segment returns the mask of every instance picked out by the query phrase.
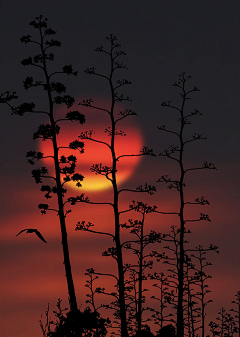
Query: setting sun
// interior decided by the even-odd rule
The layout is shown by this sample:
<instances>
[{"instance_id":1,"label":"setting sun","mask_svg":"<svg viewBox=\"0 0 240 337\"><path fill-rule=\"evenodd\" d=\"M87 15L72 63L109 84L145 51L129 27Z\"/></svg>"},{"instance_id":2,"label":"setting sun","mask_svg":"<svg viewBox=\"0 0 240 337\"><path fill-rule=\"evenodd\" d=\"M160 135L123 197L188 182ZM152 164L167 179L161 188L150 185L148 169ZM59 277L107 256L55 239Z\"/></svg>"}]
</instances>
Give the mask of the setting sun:
<instances>
[{"instance_id":1,"label":"setting sun","mask_svg":"<svg viewBox=\"0 0 240 337\"><path fill-rule=\"evenodd\" d=\"M111 151L106 145L94 142L90 140L83 140L84 144L84 153L80 154L76 149L76 151L64 148L59 150L59 158L62 154L66 156L73 155L77 156L77 161L76 172L81 173L84 177L82 184L81 190L88 191L100 191L111 187L111 182L105 176L96 174L90 170L93 164L100 164L111 167ZM59 125L61 128L58 138L58 147L66 147L71 142L77 139L81 132L89 130L93 130L93 138L104 142L110 144L111 137L104 131L111 124L106 113L97 113L91 109L76 106L73 110L77 109L86 115L86 123L81 125L67 121L60 121ZM118 131L124 131L124 135L119 135L115 136L115 142L116 156L139 154L142 147L142 137L139 129L133 121L134 117L130 117L125 127L123 121L119 123ZM120 158L117 164L117 179L118 183L122 183L131 177L141 158L135 155L134 157L124 157ZM52 154L52 145L50 141L45 141L40 143L40 151L44 153L44 157ZM59 108L56 113L62 118L68 109ZM108 102L101 100L96 102L100 106L106 107ZM67 186L78 189L75 182L69 182ZM52 160L52 158L44 159L49 166ZM130 118L132 123L129 123Z\"/></svg>"}]
</instances>

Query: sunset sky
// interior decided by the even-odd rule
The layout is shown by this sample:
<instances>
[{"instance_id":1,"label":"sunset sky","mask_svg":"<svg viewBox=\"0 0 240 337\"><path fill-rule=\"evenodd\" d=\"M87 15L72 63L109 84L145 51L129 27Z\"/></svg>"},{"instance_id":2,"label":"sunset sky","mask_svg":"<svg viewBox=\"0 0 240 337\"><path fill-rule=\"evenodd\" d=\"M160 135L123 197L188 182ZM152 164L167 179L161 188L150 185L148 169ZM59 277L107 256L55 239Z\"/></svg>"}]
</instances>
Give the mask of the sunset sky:
<instances>
[{"instance_id":1,"label":"sunset sky","mask_svg":"<svg viewBox=\"0 0 240 337\"><path fill-rule=\"evenodd\" d=\"M16 91L19 97L18 102L33 101L42 109L46 108L46 98L43 92L33 89L26 92L21 83L28 76L37 76L38 72L22 65L20 60L36 53L34 47L20 43L20 36L36 32L27 24L40 14L49 19L49 26L57 31L56 39L62 41L62 47L55 50L55 68L70 64L79 72L77 77L58 78L67 85L68 93L74 95L77 103L86 98L93 98L102 104L109 105L109 91L103 80L83 73L86 68L94 66L103 72L108 69L107 60L93 50L100 45L107 46L106 35L115 34L127 54L124 60L129 69L120 76L133 82L124 90L133 100L123 108L135 109L137 116L131 116L121 128L128 134L119 147L120 152L138 151L145 144L157 154L174 141L156 129L161 125L176 126L176 114L160 105L164 99L179 103L179 93L172 85L183 71L192 76L189 85L198 87L200 92L193 93L189 108L200 110L204 115L193 119L192 132L200 133L208 139L191 145L185 159L187 164L200 167L205 160L215 164L217 171L206 170L190 174L187 183L186 196L193 199L203 195L210 201L210 206L195 208L190 214L208 213L211 221L190 224L192 246L214 244L219 246L220 254L208 253L208 260L214 264L208 271L213 278L209 282L213 303L209 304L207 320L214 319L222 306L228 310L236 292L240 290L240 231L239 216L240 156L239 109L240 47L239 43L240 21L240 1L177 1L117 1L104 0L72 1L37 1L23 0L19 2L1 2L0 9L1 71L0 92ZM59 297L67 307L67 289L64 271L59 223L55 214L42 215L36 205L47 201L31 176L32 166L27 163L26 152L30 150L43 149L48 152L47 146L31 139L39 124L46 122L42 116L25 115L24 117L12 116L8 108L1 104L0 123L1 158L0 171L1 188L0 261L1 335L5 337L42 337L38 321L49 303L52 311ZM84 205L74 205L67 219L70 254L78 304L86 307L85 269L91 267L105 272L115 270L116 266L110 259L101 256L102 251L112 244L111 239L91 234L75 231L76 222L84 220L94 222L98 229L113 232L113 216L108 206ZM125 194L120 201L122 209L126 209L133 199L156 205L163 211L177 211L178 194L155 181L162 175L176 173L176 165L164 157L145 157L124 162L120 171L120 186L133 188L146 182L156 186L158 192L151 196ZM64 139L71 140L83 131L93 129L100 135L108 125L105 121L85 109L87 123L82 126L70 125L63 131ZM88 174L88 167L99 161L104 152L99 147L93 148L86 143L85 154L79 157L78 171L84 175ZM146 228L168 233L171 225L178 224L176 218L148 215ZM112 192L104 184L96 183L97 189L82 190L94 201L112 201ZM15 236L23 228L38 228L46 240L46 245L33 234ZM78 192L73 188L68 190L68 196ZM60 107L56 112L63 114Z\"/></svg>"}]
</instances>

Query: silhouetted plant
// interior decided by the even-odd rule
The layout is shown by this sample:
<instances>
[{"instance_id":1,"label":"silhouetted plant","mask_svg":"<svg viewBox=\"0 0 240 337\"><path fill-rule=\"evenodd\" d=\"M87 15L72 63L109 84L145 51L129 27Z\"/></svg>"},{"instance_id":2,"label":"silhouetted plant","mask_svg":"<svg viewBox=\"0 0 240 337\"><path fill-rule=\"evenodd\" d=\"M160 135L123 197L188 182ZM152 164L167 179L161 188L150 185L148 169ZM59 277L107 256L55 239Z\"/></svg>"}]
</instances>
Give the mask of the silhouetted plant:
<instances>
[{"instance_id":1,"label":"silhouetted plant","mask_svg":"<svg viewBox=\"0 0 240 337\"><path fill-rule=\"evenodd\" d=\"M181 103L179 107L172 104L171 101L166 101L162 103L163 107L176 111L179 115L180 126L179 131L177 131L166 128L166 124L157 128L164 132L172 134L177 138L178 145L173 144L169 146L169 148L160 153L160 156L166 157L177 163L180 170L179 174L179 178L172 179L167 175L162 175L158 181L161 182L166 183L169 189L174 189L178 192L180 197L179 214L179 220L180 222L179 227L180 231L179 250L178 266L177 270L178 290L177 319L177 333L178 337L183 337L184 335L183 303L184 287L184 261L185 251L184 246L185 226L187 222L194 222L203 220L210 221L210 220L207 214L200 213L200 217L197 219L186 219L185 210L185 206L193 204L196 205L207 205L210 203L203 197L197 198L192 202L186 202L184 196L184 187L186 186L185 179L187 173L198 170L205 169L216 169L214 165L205 161L201 167L192 167L185 168L184 163L184 155L186 151L186 145L195 141L205 139L205 138L195 132L191 139L185 139L185 127L190 124L189 118L190 119L195 116L202 115L197 109L191 112L186 112L186 103L190 98L191 93L199 91L199 90L196 86L191 89L186 89L186 83L190 76L186 77L184 72L179 76L179 80L172 85L180 89Z\"/></svg>"},{"instance_id":2,"label":"silhouetted plant","mask_svg":"<svg viewBox=\"0 0 240 337\"><path fill-rule=\"evenodd\" d=\"M226 310L222 307L219 312L218 315L220 315L216 318L220 323L219 322L220 331L220 336L223 337L224 333L225 325L226 314Z\"/></svg>"},{"instance_id":3,"label":"silhouetted plant","mask_svg":"<svg viewBox=\"0 0 240 337\"><path fill-rule=\"evenodd\" d=\"M86 287L90 289L90 293L86 294L87 298L86 303L91 305L93 308L93 310L98 312L99 309L103 308L107 309L108 314L112 310L112 315L114 318L111 323L109 320L108 328L114 329L110 332L111 336L116 335L115 331L120 329L120 323L119 325L120 316L118 299L118 295L117 281L114 286L116 290L117 291L107 292L104 287L95 287L94 282L96 280L100 277L97 276L112 276L116 278L114 275L110 274L98 273L92 268L88 268L85 273L89 278L86 282ZM109 304L101 303L98 307L96 304L96 295L105 295L113 299ZM128 318L127 322L129 331L132 331L130 320Z\"/></svg>"},{"instance_id":4,"label":"silhouetted plant","mask_svg":"<svg viewBox=\"0 0 240 337\"><path fill-rule=\"evenodd\" d=\"M205 306L212 301L210 300L206 300L206 295L209 291L205 282L210 276L204 273L205 266L212 265L204 262L205 258L204 256L207 251L218 251L218 247L211 244L208 249L207 247L206 249L199 245L196 249L192 249L188 248L190 242L185 239L184 242L185 246L184 267L184 278L183 299L184 325L187 329L188 336L192 337L196 336L196 332L201 328L198 325L200 317L205 317ZM167 305L172 307L170 320L167 314L166 321L176 322L173 312L177 309L177 305L175 293L178 287L178 270L180 241L180 229L175 226L171 226L171 232L162 236L161 240L168 244L163 248L167 251L160 254L155 253L155 257L159 256L159 260L162 259L164 264L170 266L167 270L169 274L162 280L166 286L165 291L170 295L167 296L168 302L164 301L162 296L163 288L161 285L161 278L159 278L159 284L156 284L161 291L159 297L153 296L151 297L158 300L160 305L158 309L150 309L154 312L153 316L155 323L159 323L163 326L166 323L160 308ZM198 259L199 267L192 263L192 259ZM191 234L191 231L184 229L185 233L185 236ZM194 256L194 252L198 252L201 256ZM190 258L187 253L192 253ZM204 323L204 319L202 319L203 325ZM158 279L155 274L155 279Z\"/></svg>"},{"instance_id":5,"label":"silhouetted plant","mask_svg":"<svg viewBox=\"0 0 240 337\"><path fill-rule=\"evenodd\" d=\"M100 317L100 315L97 311L91 312L90 308L86 308L83 312L79 312L79 317L76 321L75 316L72 316L72 312L67 313L66 317L63 317L63 323L57 326L56 327L54 332L51 337L71 337L75 336L90 337L100 337L106 336L107 332L107 327L110 322L108 319L104 319Z\"/></svg>"},{"instance_id":6,"label":"silhouetted plant","mask_svg":"<svg viewBox=\"0 0 240 337\"><path fill-rule=\"evenodd\" d=\"M154 251L146 253L145 248L150 244L161 241L161 234L150 230L149 234L145 234L144 229L145 218L148 213L156 212L160 213L156 206L152 207L141 202L137 202L133 201L129 206L129 210L134 210L142 215L142 220L135 220L129 219L128 223L122 224L121 227L129 229L131 234L137 237L136 239L131 238L126 241L122 242L122 247L133 252L133 253L137 258L137 263L127 263L124 265L125 285L125 302L127 317L127 321L128 331L132 334L135 330L140 335L141 327L145 327L144 323L150 320L149 318L143 320L142 315L143 311L150 309L148 308L143 308L142 304L146 301L144 293L148 290L144 289L142 285L144 280L146 280L146 276L144 272L147 268L152 268L152 260L147 260L147 258L155 256L160 259L159 254ZM114 320L112 323L115 324L114 328L118 327L118 321L120 318L120 312L118 298L118 291L109 292L103 287L93 287L93 281L99 277L95 275L105 276L109 276L118 281L114 274L96 272L93 268L87 269L87 274L91 280L87 280L86 286L90 289L90 294L86 294L89 299L86 301L96 308L94 297L95 299L95 294L101 294L113 297L113 301L109 304L101 304L98 308L104 308L113 310ZM82 222L77 225L77 229L82 230L86 230L90 232L99 233L93 230L92 231L93 224ZM112 247L104 251L102 255L105 256L110 256L116 259L116 250ZM118 283L116 283L114 287L118 290ZM112 235L109 233L105 233L101 232L101 234ZM139 311L142 313L139 315Z\"/></svg>"},{"instance_id":7,"label":"silhouetted plant","mask_svg":"<svg viewBox=\"0 0 240 337\"><path fill-rule=\"evenodd\" d=\"M138 332L135 336L134 334L133 337L154 337L154 335L151 331L151 328L147 325L143 325L141 330L140 335Z\"/></svg>"},{"instance_id":8,"label":"silhouetted plant","mask_svg":"<svg viewBox=\"0 0 240 337\"><path fill-rule=\"evenodd\" d=\"M187 318L185 323L188 331L188 336L191 337L195 337L196 333L196 331L200 328L195 325L200 322L199 321L200 314L196 312L200 309L196 306L197 302L194 299L194 285L195 285L194 281L195 281L194 277L191 272L194 270L195 266L192 262L190 257L185 254L185 262L186 270L185 274L186 280L186 293L187 299L186 312Z\"/></svg>"},{"instance_id":9,"label":"silhouetted plant","mask_svg":"<svg viewBox=\"0 0 240 337\"><path fill-rule=\"evenodd\" d=\"M39 320L40 326L44 337L104 337L108 333L107 329L110 324L109 319L103 319L97 311L92 312L88 306L84 311L78 313L78 318L76 321L76 314L66 308L62 309L61 304L62 300L58 299L57 305L57 310L53 311L55 317L54 320L51 320L49 314L49 304L45 313L45 322L43 322L43 317Z\"/></svg>"},{"instance_id":10,"label":"silhouetted plant","mask_svg":"<svg viewBox=\"0 0 240 337\"><path fill-rule=\"evenodd\" d=\"M173 225L171 229L170 233L165 234L161 241L168 243L163 247L166 251L158 255L163 258L163 263L168 266L167 272L168 272L167 276L168 288L173 290L174 295L177 293L178 283L178 268L179 264L180 242L180 229ZM171 306L173 311L177 312L177 300L178 300L177 296L170 296L169 299L169 303ZM177 319L173 316L170 320L176 324L177 324ZM184 287L185 295L187 291L186 283ZM190 234L189 229L187 232L184 227L185 234ZM188 241L184 239L184 243L188 243ZM186 274L184 274L185 280L186 282ZM155 257L158 257L157 253ZM157 261L161 261L158 258Z\"/></svg>"},{"instance_id":11,"label":"silhouetted plant","mask_svg":"<svg viewBox=\"0 0 240 337\"><path fill-rule=\"evenodd\" d=\"M111 166L105 166L100 163L94 164L90 170L98 175L103 175L111 183L113 192L113 202L101 203L95 203L88 200L89 203L96 204L107 204L112 207L114 214L114 234L90 230L90 227L80 221L76 229L79 230L86 230L95 233L104 234L112 237L116 247L111 247L103 254L106 256L111 256L116 260L118 269L117 285L118 295L119 312L121 324L121 337L128 337L127 319L125 297L124 262L123 264L122 247L120 236L120 214L127 211L119 211L119 195L125 191L133 191L130 189L119 189L117 182L117 166L119 161L124 157L150 155L154 155L152 151L145 147L137 154L116 155L115 142L115 137L126 136L123 130L117 128L120 122L130 116L137 115L131 108L116 112L116 107L118 103L131 101L129 97L117 92L117 89L132 83L126 79L115 80L115 76L116 70L122 70L127 68L119 59L126 54L119 48L121 47L117 40L116 36L111 34L107 39L111 45L108 51L102 46L94 49L101 54L107 55L110 62L110 73L107 75L98 73L94 67L88 68L85 72L90 75L94 75L103 78L109 86L110 90L110 108L104 108L95 105L92 99L83 100L79 105L97 110L108 115L110 123L110 127L105 128L104 132L108 134L110 140L109 143L94 138L92 130L80 133L79 139L100 143L108 148L111 154ZM155 187L146 184L140 186L134 191L152 193L155 191ZM78 202L82 202L82 198L69 198L69 202L73 204Z\"/></svg>"},{"instance_id":12,"label":"silhouetted plant","mask_svg":"<svg viewBox=\"0 0 240 337\"><path fill-rule=\"evenodd\" d=\"M209 325L210 329L211 334L212 332L212 337L214 337L220 335L220 331L216 330L219 329L219 326L216 322L210 321Z\"/></svg>"},{"instance_id":13,"label":"silhouetted plant","mask_svg":"<svg viewBox=\"0 0 240 337\"><path fill-rule=\"evenodd\" d=\"M108 309L108 313L111 311L114 318L109 326L113 330L110 335L115 335L114 330L120 330L120 314L118 296L118 285L117 278L114 274L106 273L102 273L96 272L93 268L89 268L85 274L89 276L90 280L87 280L85 286L90 289L90 294L85 295L89 298L86 302L91 305L96 311L102 308ZM113 282L113 286L117 291L109 291L105 290L105 287L93 286L94 281L100 277L97 276L109 276L116 280L114 284ZM110 303L106 304L107 303L102 303L97 307L95 303L96 301L96 295L104 295L110 298ZM127 322L128 330L132 332L131 321L127 316ZM125 291L125 301L128 296ZM127 307L128 306L126 303L126 311L128 310Z\"/></svg>"},{"instance_id":14,"label":"silhouetted plant","mask_svg":"<svg viewBox=\"0 0 240 337\"><path fill-rule=\"evenodd\" d=\"M171 323L173 320L173 314L171 313L166 313L165 315L165 310L169 304L173 303L174 297L174 290L170 290L169 287L169 283L167 278L163 272L157 273L155 272L151 275L149 275L151 280L154 280L158 282L153 284L153 287L155 287L160 290L159 291L159 295L157 296L151 296L151 297L159 302L159 309L155 309L151 308L150 310L153 312L152 317L154 319L154 323L160 326L160 330L161 329L163 328L163 324L170 321Z\"/></svg>"},{"instance_id":15,"label":"silhouetted plant","mask_svg":"<svg viewBox=\"0 0 240 337\"><path fill-rule=\"evenodd\" d=\"M89 268L88 270L87 268L85 275L89 276L89 280L86 280L86 284L85 287L89 288L90 292L90 295L89 293L85 295L88 297L88 300L86 300L86 303L91 305L93 307L93 311L97 311L100 307L97 308L95 304L95 294L99 292L95 290L93 286L93 282L97 279L98 279L98 276L94 275L94 270L93 268Z\"/></svg>"},{"instance_id":16,"label":"silhouetted plant","mask_svg":"<svg viewBox=\"0 0 240 337\"><path fill-rule=\"evenodd\" d=\"M170 325L167 325L161 328L157 333L156 337L174 337L176 336L175 332L175 328L172 324L168 324Z\"/></svg>"},{"instance_id":17,"label":"silhouetted plant","mask_svg":"<svg viewBox=\"0 0 240 337\"><path fill-rule=\"evenodd\" d=\"M236 298L237 299L231 302L231 303L235 304L237 306L237 310L235 309L231 309L229 310L233 312L237 315L234 316L236 320L236 326L238 333L239 337L240 337L240 291L238 291L235 296Z\"/></svg>"},{"instance_id":18,"label":"silhouetted plant","mask_svg":"<svg viewBox=\"0 0 240 337\"><path fill-rule=\"evenodd\" d=\"M23 60L21 65L30 66L39 69L43 76L43 79L34 81L33 77L27 77L23 83L25 89L36 88L42 88L47 94L48 111L37 110L34 103L23 103L19 106L15 107L11 106L12 113L22 116L28 112L35 114L42 114L48 117L49 123L40 124L32 139L39 139L52 142L52 147L53 155L45 157L42 152L32 151L27 152L28 162L33 165L35 162L45 158L51 158L54 165L54 174L50 174L47 168L43 167L33 170L32 174L37 184L41 183L45 178L52 181L54 185L42 185L41 189L46 199L52 198L52 194L56 194L58 204L57 208L50 208L48 204L40 203L38 206L42 214L46 214L46 212L52 210L58 215L61 229L64 263L68 288L70 310L74 312L78 312L77 302L75 292L70 261L66 225L66 216L71 210L65 208L64 196L66 192L65 184L70 181L75 181L77 186L81 186L81 182L83 178L82 174L75 173L76 161L76 157L72 155L68 156L60 155L58 151L62 148L58 146L57 138L60 131L59 122L70 121L76 121L82 125L85 121L85 116L78 111L68 111L63 119L55 116L55 105L64 104L69 108L73 105L75 100L72 96L65 94L66 88L64 84L52 80L56 75L63 74L77 76L71 65L65 65L61 70L50 72L49 65L54 59L54 54L48 51L54 47L60 47L61 43L51 37L57 33L48 26L48 19L44 19L42 15L38 15L35 20L30 22L30 26L37 30L39 38L35 40L30 35L26 35L21 38L21 42L25 44L32 44L39 49L39 53ZM82 154L84 143L76 140L71 143L66 147L73 150L78 150Z\"/></svg>"},{"instance_id":19,"label":"silhouetted plant","mask_svg":"<svg viewBox=\"0 0 240 337\"><path fill-rule=\"evenodd\" d=\"M213 246L211 245L209 249L204 249L203 246L199 245L196 249L194 254L190 254L192 255L190 256L198 261L198 266L199 267L195 266L195 272L193 278L195 286L196 285L201 289L198 291L193 295L195 299L199 300L200 304L200 310L196 311L199 312L201 319L201 323L202 337L205 337L205 319L206 313L205 308L208 304L212 302L212 300L206 300L206 295L211 292L208 288L208 286L205 282L209 279L213 277L205 273L205 267L213 265L211 263L206 261L206 257L205 256L207 251L212 251L213 250L217 252L218 254L218 248L217 246ZM192 249L191 252L193 251Z\"/></svg>"},{"instance_id":20,"label":"silhouetted plant","mask_svg":"<svg viewBox=\"0 0 240 337\"><path fill-rule=\"evenodd\" d=\"M225 323L224 330L225 328L224 337L233 337L234 333L236 333L238 330L236 324L236 323L233 316L229 313L226 313L225 318Z\"/></svg>"},{"instance_id":21,"label":"silhouetted plant","mask_svg":"<svg viewBox=\"0 0 240 337\"><path fill-rule=\"evenodd\" d=\"M169 266L166 280L168 285L168 292L171 288L171 296L168 297L168 302L171 306L173 311L177 313L177 307L178 299L177 295L178 285L178 268L179 262L180 240L180 229L175 226L171 226L171 232L165 235L162 240L169 243L164 247L169 253L170 255L164 254L163 259L163 263ZM193 300L192 290L191 288L192 282L192 278L189 273L194 267L192 263L190 258L185 254L184 259L184 272L183 303L183 312L184 314L183 319L183 323L186 328L187 326L188 334L194 336L195 329L194 328L194 323L196 323L196 315L194 315L194 305L196 304ZM175 318L171 312L171 322L173 322L177 325L177 314ZM190 230L186 231L184 228L185 234L191 234ZM185 245L190 241L184 240Z\"/></svg>"},{"instance_id":22,"label":"silhouetted plant","mask_svg":"<svg viewBox=\"0 0 240 337\"><path fill-rule=\"evenodd\" d=\"M39 321L41 330L43 335L43 337L49 337L52 331L51 325L54 325L54 321L51 320L49 313L50 309L49 304L49 302L46 310L45 313L45 321L44 323L43 318L42 314L41 317ZM58 300L57 307L61 300L59 298Z\"/></svg>"},{"instance_id":23,"label":"silhouetted plant","mask_svg":"<svg viewBox=\"0 0 240 337\"><path fill-rule=\"evenodd\" d=\"M205 267L211 265L211 263L205 261L205 255L207 251L214 251L218 252L218 247L211 244L208 248L204 248L200 245L194 249L188 248L189 243L185 238L184 242L185 246L184 267L184 279L183 298L184 326L187 328L188 336L192 337L196 336L196 332L200 327L196 324L200 322L199 318L201 318L201 323L202 335L205 335L204 329L205 325L205 308L208 303L213 302L210 300L206 300L206 294L210 292L206 283L207 279L212 278L205 273ZM162 241L169 243L164 247L169 254L161 254L163 258L163 263L169 266L167 270L169 273L165 280L168 288L172 288L175 292L178 288L178 266L179 260L180 238L180 229L172 225L170 234L166 234L162 237ZM177 304L174 296L169 298L169 304L171 304L173 310L177 310ZM186 238L186 234L190 235L192 231L184 229ZM196 266L192 261L193 259L197 260L199 266ZM174 322L175 318L171 318L172 322ZM190 257L186 254L192 253ZM198 255L195 255L197 251Z\"/></svg>"},{"instance_id":24,"label":"silhouetted plant","mask_svg":"<svg viewBox=\"0 0 240 337\"><path fill-rule=\"evenodd\" d=\"M212 336L229 337L233 337L238 331L237 323L232 315L229 313L222 307L220 310L216 319L217 320L219 321L219 324L213 321L211 321L209 325L210 327L210 331L212 332ZM238 296L238 295L239 294L235 295Z\"/></svg>"},{"instance_id":25,"label":"silhouetted plant","mask_svg":"<svg viewBox=\"0 0 240 337\"><path fill-rule=\"evenodd\" d=\"M144 271L149 268L152 269L153 261L148 259L155 255L155 252L145 252L146 246L147 248L149 244L153 244L157 242L161 242L161 233L157 233L151 230L148 234L145 234L145 219L147 214L155 212L158 212L156 206L150 206L142 202L137 202L133 201L129 207L137 212L141 214L141 220L135 220L129 219L127 223L121 225L122 228L126 228L130 230L130 233L137 237L134 239L130 239L122 243L123 248L132 251L137 258L137 264L131 263L130 265L129 263L125 265L125 272L130 271L133 284L134 293L135 315L137 326L137 334L140 335L143 323L143 319L142 317L143 311L148 309L143 307L143 303L145 303L145 298L144 293L148 290L143 288L143 281L147 280L147 276Z\"/></svg>"},{"instance_id":26,"label":"silhouetted plant","mask_svg":"<svg viewBox=\"0 0 240 337\"><path fill-rule=\"evenodd\" d=\"M220 331L219 332L220 337L224 337L225 330L226 324L226 320L227 316L226 318L227 313L225 309L222 307L219 312L218 315L218 317L216 318L219 322L218 326L219 326Z\"/></svg>"}]
</instances>

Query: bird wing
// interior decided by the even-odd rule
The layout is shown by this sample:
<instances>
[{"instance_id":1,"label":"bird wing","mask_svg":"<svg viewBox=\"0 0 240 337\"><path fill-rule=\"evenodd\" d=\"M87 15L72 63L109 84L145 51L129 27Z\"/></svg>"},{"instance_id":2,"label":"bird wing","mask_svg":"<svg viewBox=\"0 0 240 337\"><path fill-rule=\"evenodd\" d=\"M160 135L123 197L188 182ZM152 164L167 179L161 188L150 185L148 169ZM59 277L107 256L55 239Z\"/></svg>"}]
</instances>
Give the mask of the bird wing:
<instances>
[{"instance_id":1,"label":"bird wing","mask_svg":"<svg viewBox=\"0 0 240 337\"><path fill-rule=\"evenodd\" d=\"M16 236L20 235L21 233L27 230L28 229L24 229L20 231Z\"/></svg>"},{"instance_id":2,"label":"bird wing","mask_svg":"<svg viewBox=\"0 0 240 337\"><path fill-rule=\"evenodd\" d=\"M36 230L34 231L37 236L44 242L47 243L47 242L38 230Z\"/></svg>"}]
</instances>

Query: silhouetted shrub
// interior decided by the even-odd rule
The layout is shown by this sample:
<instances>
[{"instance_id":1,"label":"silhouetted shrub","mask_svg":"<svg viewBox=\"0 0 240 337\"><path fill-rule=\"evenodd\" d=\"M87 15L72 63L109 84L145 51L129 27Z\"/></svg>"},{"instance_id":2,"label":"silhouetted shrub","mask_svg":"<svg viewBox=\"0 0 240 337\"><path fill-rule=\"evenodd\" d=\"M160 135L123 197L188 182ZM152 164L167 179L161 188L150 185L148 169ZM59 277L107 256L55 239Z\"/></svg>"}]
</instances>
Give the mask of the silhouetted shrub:
<instances>
[{"instance_id":1,"label":"silhouetted shrub","mask_svg":"<svg viewBox=\"0 0 240 337\"><path fill-rule=\"evenodd\" d=\"M95 337L106 336L107 332L106 326L111 322L107 319L101 318L99 312L92 312L90 308L86 308L83 312L71 313L73 312L68 312L64 318L63 316L63 320L59 322L59 325L57 325L54 332L49 336L54 337Z\"/></svg>"},{"instance_id":2,"label":"silhouetted shrub","mask_svg":"<svg viewBox=\"0 0 240 337\"><path fill-rule=\"evenodd\" d=\"M61 309L61 301L59 298L57 305L57 310L53 311L55 316L55 320L51 320L49 316L49 304L45 313L46 317L46 323L42 322L42 317L41 315L40 326L44 337L102 337L106 336L107 332L107 328L110 324L110 320L108 319L101 318L99 313L96 311L92 311L88 306L83 312L79 311L75 312L70 311L66 312L67 309Z\"/></svg>"},{"instance_id":3,"label":"silhouetted shrub","mask_svg":"<svg viewBox=\"0 0 240 337\"><path fill-rule=\"evenodd\" d=\"M153 333L151 331L150 327L147 325L146 325L141 329L141 333L139 334L138 332L137 334L132 336L133 337L154 337Z\"/></svg>"},{"instance_id":4,"label":"silhouetted shrub","mask_svg":"<svg viewBox=\"0 0 240 337\"><path fill-rule=\"evenodd\" d=\"M164 326L163 328L158 331L156 337L176 337L175 331L175 327L171 324Z\"/></svg>"}]
</instances>

